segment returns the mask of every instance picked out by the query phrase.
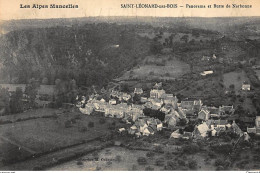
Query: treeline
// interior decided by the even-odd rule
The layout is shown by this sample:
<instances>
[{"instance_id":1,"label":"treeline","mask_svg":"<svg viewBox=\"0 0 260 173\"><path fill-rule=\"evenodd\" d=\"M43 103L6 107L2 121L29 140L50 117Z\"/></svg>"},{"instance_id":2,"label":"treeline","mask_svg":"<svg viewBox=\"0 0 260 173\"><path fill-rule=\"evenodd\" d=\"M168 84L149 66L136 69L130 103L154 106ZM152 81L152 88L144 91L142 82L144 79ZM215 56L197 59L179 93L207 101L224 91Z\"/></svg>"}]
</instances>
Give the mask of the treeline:
<instances>
[{"instance_id":1,"label":"treeline","mask_svg":"<svg viewBox=\"0 0 260 173\"><path fill-rule=\"evenodd\" d=\"M75 80L74 79L70 80L66 80L56 79L55 82L54 94L52 95L38 95L38 92L39 84L36 79L31 79L25 88L25 89L24 93L22 89L23 88L17 87L15 91L9 92L8 88L4 88L0 87L0 116L3 115L10 114L19 113L32 108L38 108L43 106L41 102L45 103L49 103L45 106L49 107L58 108L62 106L62 103L69 103L73 104L76 103L76 98L79 93L78 87Z\"/></svg>"}]
</instances>

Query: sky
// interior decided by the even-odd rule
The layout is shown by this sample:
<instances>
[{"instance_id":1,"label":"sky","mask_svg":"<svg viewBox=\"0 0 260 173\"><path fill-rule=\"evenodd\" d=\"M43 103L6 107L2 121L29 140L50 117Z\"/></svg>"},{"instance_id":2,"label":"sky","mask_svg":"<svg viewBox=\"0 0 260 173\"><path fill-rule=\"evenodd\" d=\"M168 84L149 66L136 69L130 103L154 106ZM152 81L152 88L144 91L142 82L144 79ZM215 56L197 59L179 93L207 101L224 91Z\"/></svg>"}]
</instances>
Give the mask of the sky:
<instances>
[{"instance_id":1,"label":"sky","mask_svg":"<svg viewBox=\"0 0 260 173\"><path fill-rule=\"evenodd\" d=\"M173 17L219 17L256 16L260 16L260 0L0 0L0 20L25 19L36 19L59 18L74 18L78 17L101 16L140 16ZM153 4L153 3L160 4L177 4L185 7L181 8L147 9L142 8L126 9L120 8L121 4L140 4L138 3L146 4L148 3ZM195 5L212 5L216 4L220 5L235 4L252 5L252 8L246 9L220 8L193 9L185 8L186 4ZM49 9L51 8L43 9L20 8L20 4L25 5L39 4L43 5L56 4L60 5L65 4L76 4L80 7L77 9Z\"/></svg>"}]
</instances>

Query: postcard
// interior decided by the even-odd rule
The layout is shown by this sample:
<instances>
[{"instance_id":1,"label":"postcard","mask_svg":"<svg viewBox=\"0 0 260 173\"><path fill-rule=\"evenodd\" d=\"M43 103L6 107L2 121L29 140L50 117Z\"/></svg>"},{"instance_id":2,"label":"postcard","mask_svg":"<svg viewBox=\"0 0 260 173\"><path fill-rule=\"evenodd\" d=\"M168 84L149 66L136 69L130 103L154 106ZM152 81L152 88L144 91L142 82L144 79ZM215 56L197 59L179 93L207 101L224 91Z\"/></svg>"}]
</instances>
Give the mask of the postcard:
<instances>
[{"instance_id":1,"label":"postcard","mask_svg":"<svg viewBox=\"0 0 260 173\"><path fill-rule=\"evenodd\" d=\"M85 0L0 0L0 172L35 171L228 171L259 172L260 168L260 12L260 0Z\"/></svg>"}]
</instances>

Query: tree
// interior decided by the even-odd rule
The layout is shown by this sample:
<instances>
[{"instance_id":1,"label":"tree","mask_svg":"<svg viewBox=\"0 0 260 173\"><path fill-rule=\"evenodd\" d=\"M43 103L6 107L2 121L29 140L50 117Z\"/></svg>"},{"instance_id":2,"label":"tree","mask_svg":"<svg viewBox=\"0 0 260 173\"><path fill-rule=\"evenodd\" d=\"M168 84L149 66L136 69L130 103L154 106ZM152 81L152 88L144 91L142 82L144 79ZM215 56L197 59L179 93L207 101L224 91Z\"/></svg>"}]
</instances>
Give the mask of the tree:
<instances>
[{"instance_id":1,"label":"tree","mask_svg":"<svg viewBox=\"0 0 260 173\"><path fill-rule=\"evenodd\" d=\"M37 89L38 85L36 80L33 78L29 80L29 84L27 84L25 89L25 93L28 97L29 101L29 105L32 107L36 106L35 105L35 101L37 93Z\"/></svg>"},{"instance_id":2,"label":"tree","mask_svg":"<svg viewBox=\"0 0 260 173\"><path fill-rule=\"evenodd\" d=\"M10 105L10 109L11 113L19 113L23 111L23 105L22 101L23 95L22 89L19 87L17 87L15 93L11 96Z\"/></svg>"},{"instance_id":3,"label":"tree","mask_svg":"<svg viewBox=\"0 0 260 173\"><path fill-rule=\"evenodd\" d=\"M41 83L45 85L49 84L48 83L48 79L49 78L45 77L43 78Z\"/></svg>"},{"instance_id":4,"label":"tree","mask_svg":"<svg viewBox=\"0 0 260 173\"><path fill-rule=\"evenodd\" d=\"M234 84L232 84L228 87L231 89L234 89L235 88Z\"/></svg>"},{"instance_id":5,"label":"tree","mask_svg":"<svg viewBox=\"0 0 260 173\"><path fill-rule=\"evenodd\" d=\"M153 41L150 46L150 51L154 54L160 54L163 48L163 46L158 42L157 41Z\"/></svg>"},{"instance_id":6,"label":"tree","mask_svg":"<svg viewBox=\"0 0 260 173\"><path fill-rule=\"evenodd\" d=\"M10 110L9 111L10 107L10 98L9 94L8 89L3 88L2 89L0 85L0 109L1 113L0 113L1 115L8 114Z\"/></svg>"},{"instance_id":7,"label":"tree","mask_svg":"<svg viewBox=\"0 0 260 173\"><path fill-rule=\"evenodd\" d=\"M200 149L198 145L196 144L187 144L183 146L183 152L189 154L193 154L197 153Z\"/></svg>"},{"instance_id":8,"label":"tree","mask_svg":"<svg viewBox=\"0 0 260 173\"><path fill-rule=\"evenodd\" d=\"M190 160L188 163L189 168L193 170L197 168L197 164L196 160Z\"/></svg>"},{"instance_id":9,"label":"tree","mask_svg":"<svg viewBox=\"0 0 260 173\"><path fill-rule=\"evenodd\" d=\"M186 44L188 42L189 38L189 36L187 35L183 35L180 39L180 40L185 42Z\"/></svg>"},{"instance_id":10,"label":"tree","mask_svg":"<svg viewBox=\"0 0 260 173\"><path fill-rule=\"evenodd\" d=\"M146 158L142 157L139 157L137 160L138 164L141 165L146 165L147 163L147 162Z\"/></svg>"}]
</instances>

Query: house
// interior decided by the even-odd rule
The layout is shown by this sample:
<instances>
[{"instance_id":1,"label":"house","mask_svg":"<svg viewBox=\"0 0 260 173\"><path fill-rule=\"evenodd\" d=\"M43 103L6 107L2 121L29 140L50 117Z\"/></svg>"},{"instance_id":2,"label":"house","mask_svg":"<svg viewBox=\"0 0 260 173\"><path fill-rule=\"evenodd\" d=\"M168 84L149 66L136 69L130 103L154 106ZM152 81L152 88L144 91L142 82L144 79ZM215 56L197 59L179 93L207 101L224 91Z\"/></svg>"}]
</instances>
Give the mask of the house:
<instances>
[{"instance_id":1,"label":"house","mask_svg":"<svg viewBox=\"0 0 260 173\"><path fill-rule=\"evenodd\" d=\"M151 99L148 99L152 104L158 107L161 107L163 105L163 101L159 99L155 98Z\"/></svg>"},{"instance_id":2,"label":"house","mask_svg":"<svg viewBox=\"0 0 260 173\"><path fill-rule=\"evenodd\" d=\"M134 134L136 135L136 137L138 138L142 135L140 134L142 133L138 132Z\"/></svg>"},{"instance_id":3,"label":"house","mask_svg":"<svg viewBox=\"0 0 260 173\"><path fill-rule=\"evenodd\" d=\"M243 136L244 134L244 140L247 141L251 138L250 137L247 132L244 132Z\"/></svg>"},{"instance_id":4,"label":"house","mask_svg":"<svg viewBox=\"0 0 260 173\"><path fill-rule=\"evenodd\" d=\"M247 127L247 133L252 133L256 134L256 127L250 128Z\"/></svg>"},{"instance_id":5,"label":"house","mask_svg":"<svg viewBox=\"0 0 260 173\"><path fill-rule=\"evenodd\" d=\"M177 139L181 137L181 134L179 133L179 129L175 131L171 134L170 138L174 138Z\"/></svg>"},{"instance_id":6,"label":"house","mask_svg":"<svg viewBox=\"0 0 260 173\"><path fill-rule=\"evenodd\" d=\"M111 99L110 101L109 99L109 104L113 105L117 105L115 104L117 103L115 99Z\"/></svg>"},{"instance_id":7,"label":"house","mask_svg":"<svg viewBox=\"0 0 260 173\"><path fill-rule=\"evenodd\" d=\"M199 73L203 76L210 75L208 74L213 74L213 71L211 70L207 71L203 71L202 73Z\"/></svg>"},{"instance_id":8,"label":"house","mask_svg":"<svg viewBox=\"0 0 260 173\"><path fill-rule=\"evenodd\" d=\"M148 136L152 133L154 132L151 130L152 129L148 127L144 129L143 134L144 136Z\"/></svg>"},{"instance_id":9,"label":"house","mask_svg":"<svg viewBox=\"0 0 260 173\"><path fill-rule=\"evenodd\" d=\"M207 125L211 127L211 129L218 129L216 128L220 129L224 129L225 131L227 124L228 126L228 121L226 120L210 120L206 121Z\"/></svg>"},{"instance_id":10,"label":"house","mask_svg":"<svg viewBox=\"0 0 260 173\"><path fill-rule=\"evenodd\" d=\"M162 88L162 82L158 83L157 82L154 86L154 89L158 89L157 90Z\"/></svg>"},{"instance_id":11,"label":"house","mask_svg":"<svg viewBox=\"0 0 260 173\"><path fill-rule=\"evenodd\" d=\"M140 103L146 103L148 101L147 97L141 97L140 101L142 102Z\"/></svg>"},{"instance_id":12,"label":"house","mask_svg":"<svg viewBox=\"0 0 260 173\"><path fill-rule=\"evenodd\" d=\"M225 106L223 105L219 107L219 114L224 115L225 114L229 114L230 115L234 113L235 109L234 110L233 105L231 106Z\"/></svg>"},{"instance_id":13,"label":"house","mask_svg":"<svg viewBox=\"0 0 260 173\"><path fill-rule=\"evenodd\" d=\"M244 134L244 133L240 128L235 122L236 121L233 121L232 126L233 132L240 136L243 136Z\"/></svg>"},{"instance_id":14,"label":"house","mask_svg":"<svg viewBox=\"0 0 260 173\"><path fill-rule=\"evenodd\" d=\"M185 131L182 136L182 138L187 139L191 139L193 137L193 133L191 132L187 132Z\"/></svg>"},{"instance_id":15,"label":"house","mask_svg":"<svg viewBox=\"0 0 260 173\"><path fill-rule=\"evenodd\" d=\"M118 98L121 100L122 100L122 99L126 101L129 101L127 100L131 99L131 95L130 95L126 93L122 93L121 97Z\"/></svg>"},{"instance_id":16,"label":"house","mask_svg":"<svg viewBox=\"0 0 260 173\"><path fill-rule=\"evenodd\" d=\"M143 94L143 89L141 88L135 88L134 93L139 95L142 94Z\"/></svg>"},{"instance_id":17,"label":"house","mask_svg":"<svg viewBox=\"0 0 260 173\"><path fill-rule=\"evenodd\" d=\"M178 100L176 96L173 96L173 94L166 94L163 96L163 100L164 104L170 104L174 106L174 109L177 109L177 104Z\"/></svg>"},{"instance_id":18,"label":"house","mask_svg":"<svg viewBox=\"0 0 260 173\"><path fill-rule=\"evenodd\" d=\"M210 130L207 124L206 123L205 121L204 123L197 126L195 128L194 133L193 131L194 137L199 138L203 137L202 138L209 136L208 135L208 131Z\"/></svg>"},{"instance_id":19,"label":"house","mask_svg":"<svg viewBox=\"0 0 260 173\"><path fill-rule=\"evenodd\" d=\"M176 127L177 122L176 118L172 117L167 120L168 128L173 129Z\"/></svg>"},{"instance_id":20,"label":"house","mask_svg":"<svg viewBox=\"0 0 260 173\"><path fill-rule=\"evenodd\" d=\"M249 133L253 133L259 135L260 135L260 116L256 116L255 123L255 127L253 128L247 128L247 132Z\"/></svg>"},{"instance_id":21,"label":"house","mask_svg":"<svg viewBox=\"0 0 260 173\"><path fill-rule=\"evenodd\" d=\"M36 99L35 98L35 102L37 106L37 107L44 108L50 107L49 106L51 103L51 101L47 101Z\"/></svg>"},{"instance_id":22,"label":"house","mask_svg":"<svg viewBox=\"0 0 260 173\"><path fill-rule=\"evenodd\" d=\"M121 128L117 131L119 131L119 133L121 133L125 131L125 128Z\"/></svg>"},{"instance_id":23,"label":"house","mask_svg":"<svg viewBox=\"0 0 260 173\"><path fill-rule=\"evenodd\" d=\"M255 123L256 128L260 128L260 116L256 116Z\"/></svg>"},{"instance_id":24,"label":"house","mask_svg":"<svg viewBox=\"0 0 260 173\"><path fill-rule=\"evenodd\" d=\"M194 100L194 104L193 109L198 112L201 110L202 106L203 105L201 100Z\"/></svg>"},{"instance_id":25,"label":"house","mask_svg":"<svg viewBox=\"0 0 260 173\"><path fill-rule=\"evenodd\" d=\"M194 102L195 101L181 101L181 105L180 106L182 109L193 110Z\"/></svg>"},{"instance_id":26,"label":"house","mask_svg":"<svg viewBox=\"0 0 260 173\"><path fill-rule=\"evenodd\" d=\"M161 121L160 124L158 121L157 126L157 131L161 131L163 129L163 125Z\"/></svg>"},{"instance_id":27,"label":"house","mask_svg":"<svg viewBox=\"0 0 260 173\"><path fill-rule=\"evenodd\" d=\"M251 85L249 84L242 84L242 90L245 91L250 91Z\"/></svg>"},{"instance_id":28,"label":"house","mask_svg":"<svg viewBox=\"0 0 260 173\"><path fill-rule=\"evenodd\" d=\"M157 106L151 103L151 102L147 102L143 105L147 108L149 108L154 110L158 110L162 107L161 106Z\"/></svg>"},{"instance_id":29,"label":"house","mask_svg":"<svg viewBox=\"0 0 260 173\"><path fill-rule=\"evenodd\" d=\"M217 135L217 132L214 128L211 132L211 134L213 137Z\"/></svg>"},{"instance_id":30,"label":"house","mask_svg":"<svg viewBox=\"0 0 260 173\"><path fill-rule=\"evenodd\" d=\"M164 94L165 94L165 90L152 89L150 92L150 97L153 98L157 98L158 99L163 98Z\"/></svg>"},{"instance_id":31,"label":"house","mask_svg":"<svg viewBox=\"0 0 260 173\"><path fill-rule=\"evenodd\" d=\"M87 103L89 104L86 104L84 108L80 108L80 111L84 114L91 114L94 110L94 105L91 103Z\"/></svg>"},{"instance_id":32,"label":"house","mask_svg":"<svg viewBox=\"0 0 260 173\"><path fill-rule=\"evenodd\" d=\"M138 130L136 126L134 125L130 127L128 131L129 134L134 135L136 133L137 133Z\"/></svg>"},{"instance_id":33,"label":"house","mask_svg":"<svg viewBox=\"0 0 260 173\"><path fill-rule=\"evenodd\" d=\"M159 110L162 112L166 114L170 113L171 110L173 108L168 106L166 108L166 105L164 106Z\"/></svg>"},{"instance_id":34,"label":"house","mask_svg":"<svg viewBox=\"0 0 260 173\"><path fill-rule=\"evenodd\" d=\"M198 119L206 121L210 118L210 112L207 110L201 110L198 114Z\"/></svg>"},{"instance_id":35,"label":"house","mask_svg":"<svg viewBox=\"0 0 260 173\"><path fill-rule=\"evenodd\" d=\"M214 107L207 107L207 109L210 113L211 118L212 117L216 117L216 118L220 117L220 109L216 107L212 106Z\"/></svg>"},{"instance_id":36,"label":"house","mask_svg":"<svg viewBox=\"0 0 260 173\"><path fill-rule=\"evenodd\" d=\"M180 117L185 118L186 118L186 114L181 107L178 107L178 112L180 116Z\"/></svg>"},{"instance_id":37,"label":"house","mask_svg":"<svg viewBox=\"0 0 260 173\"><path fill-rule=\"evenodd\" d=\"M104 103L105 101L106 103L105 99L102 98L100 101Z\"/></svg>"}]
</instances>

